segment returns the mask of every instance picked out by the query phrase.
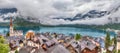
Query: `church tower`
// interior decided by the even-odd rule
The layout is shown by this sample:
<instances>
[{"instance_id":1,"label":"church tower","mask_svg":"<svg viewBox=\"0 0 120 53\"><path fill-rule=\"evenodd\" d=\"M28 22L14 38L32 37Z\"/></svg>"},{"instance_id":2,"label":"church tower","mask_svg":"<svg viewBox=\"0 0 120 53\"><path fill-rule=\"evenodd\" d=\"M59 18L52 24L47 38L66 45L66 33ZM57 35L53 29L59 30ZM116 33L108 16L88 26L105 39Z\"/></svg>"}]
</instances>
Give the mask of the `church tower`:
<instances>
[{"instance_id":1,"label":"church tower","mask_svg":"<svg viewBox=\"0 0 120 53\"><path fill-rule=\"evenodd\" d=\"M11 37L12 36L14 35L13 30L13 28L12 17L10 17L10 32L9 32Z\"/></svg>"}]
</instances>

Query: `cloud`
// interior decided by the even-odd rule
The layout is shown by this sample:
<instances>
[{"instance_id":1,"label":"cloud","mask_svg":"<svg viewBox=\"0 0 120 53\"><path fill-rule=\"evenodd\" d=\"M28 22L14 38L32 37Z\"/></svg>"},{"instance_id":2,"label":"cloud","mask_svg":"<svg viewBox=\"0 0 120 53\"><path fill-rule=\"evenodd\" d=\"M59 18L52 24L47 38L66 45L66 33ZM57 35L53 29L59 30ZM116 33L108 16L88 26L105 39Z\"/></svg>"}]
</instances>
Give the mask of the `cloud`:
<instances>
[{"instance_id":1,"label":"cloud","mask_svg":"<svg viewBox=\"0 0 120 53\"><path fill-rule=\"evenodd\" d=\"M99 25L103 24L102 25L110 22L109 21L109 20L106 19L111 15L104 16L106 17L97 18L82 20L78 20L72 21L60 19L59 20L53 19L52 18L60 17L65 18L69 18L67 17L73 18L76 14L81 13L83 14L86 13L91 10L107 11L108 10L111 8L112 5L113 7L115 2L120 0L0 0L0 8L9 8L13 7L17 8L20 13L24 16L29 16L34 18L38 18L41 22L43 24L57 25L60 24L98 24L96 25L101 24ZM115 6L118 5L119 5L119 3L115 5ZM108 21L105 21L106 20Z\"/></svg>"},{"instance_id":2,"label":"cloud","mask_svg":"<svg viewBox=\"0 0 120 53\"><path fill-rule=\"evenodd\" d=\"M12 1L6 0L0 0L0 8L13 8L14 7L12 3Z\"/></svg>"}]
</instances>

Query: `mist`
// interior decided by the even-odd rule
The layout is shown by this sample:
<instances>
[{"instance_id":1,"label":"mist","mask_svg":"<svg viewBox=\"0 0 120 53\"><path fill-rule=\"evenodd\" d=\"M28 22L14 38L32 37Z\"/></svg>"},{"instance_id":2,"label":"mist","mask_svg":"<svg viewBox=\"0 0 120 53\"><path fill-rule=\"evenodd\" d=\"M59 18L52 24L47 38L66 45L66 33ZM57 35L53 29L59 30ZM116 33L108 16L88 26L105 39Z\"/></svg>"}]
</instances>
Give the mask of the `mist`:
<instances>
[{"instance_id":1,"label":"mist","mask_svg":"<svg viewBox=\"0 0 120 53\"><path fill-rule=\"evenodd\" d=\"M61 19L52 19L55 18L59 17L64 18L69 18L67 17L73 18L76 14L81 13L83 14L86 13L91 10L107 11L112 11L112 8L116 8L116 7L120 6L120 4L119 0L0 0L0 8L17 8L18 12L20 12L21 15L25 17L29 17L27 16L34 18L36 18L41 21L42 24L51 25L67 24L83 24L92 25L90 24L95 25L103 25L111 22L109 21L111 20L108 20L109 17L113 18L117 15L118 16L116 17L120 17L120 15L118 15L116 14L119 14L120 13L120 9L116 10L118 11L116 13L115 11L108 15L102 16L104 17L98 18L97 17L95 18L87 19L87 18L83 20L76 20L72 21Z\"/></svg>"}]
</instances>

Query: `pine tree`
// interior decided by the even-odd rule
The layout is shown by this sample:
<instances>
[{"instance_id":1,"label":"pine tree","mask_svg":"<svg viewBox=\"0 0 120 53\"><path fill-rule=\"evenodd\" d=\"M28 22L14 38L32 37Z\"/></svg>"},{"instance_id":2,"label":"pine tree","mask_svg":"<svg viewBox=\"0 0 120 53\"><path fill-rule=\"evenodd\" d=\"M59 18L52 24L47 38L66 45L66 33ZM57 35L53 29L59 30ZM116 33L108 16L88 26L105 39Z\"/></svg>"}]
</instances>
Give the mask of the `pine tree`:
<instances>
[{"instance_id":1,"label":"pine tree","mask_svg":"<svg viewBox=\"0 0 120 53\"><path fill-rule=\"evenodd\" d=\"M110 41L111 43L110 38L110 34L107 32L105 40L105 48L107 49L107 53L109 53L108 48L110 45Z\"/></svg>"},{"instance_id":2,"label":"pine tree","mask_svg":"<svg viewBox=\"0 0 120 53\"><path fill-rule=\"evenodd\" d=\"M9 37L10 36L9 32L7 32L6 37Z\"/></svg>"},{"instance_id":3,"label":"pine tree","mask_svg":"<svg viewBox=\"0 0 120 53\"><path fill-rule=\"evenodd\" d=\"M118 37L114 36L114 44L116 47L117 43L117 38Z\"/></svg>"},{"instance_id":4,"label":"pine tree","mask_svg":"<svg viewBox=\"0 0 120 53\"><path fill-rule=\"evenodd\" d=\"M76 34L75 36L75 40L78 41L80 38L81 40L81 35L80 34Z\"/></svg>"}]
</instances>

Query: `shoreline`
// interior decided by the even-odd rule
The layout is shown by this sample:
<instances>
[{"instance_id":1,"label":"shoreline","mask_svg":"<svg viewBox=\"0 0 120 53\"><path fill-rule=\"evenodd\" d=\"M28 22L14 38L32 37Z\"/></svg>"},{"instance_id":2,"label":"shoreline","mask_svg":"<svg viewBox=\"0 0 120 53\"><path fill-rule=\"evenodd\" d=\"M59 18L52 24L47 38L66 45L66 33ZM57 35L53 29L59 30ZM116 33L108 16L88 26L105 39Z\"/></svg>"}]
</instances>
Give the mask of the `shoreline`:
<instances>
[{"instance_id":1,"label":"shoreline","mask_svg":"<svg viewBox=\"0 0 120 53\"><path fill-rule=\"evenodd\" d=\"M66 36L69 35L76 35L74 34L79 33L85 36L88 35L86 36L98 37L102 37L100 36L104 37L105 36L107 31L105 30L100 30L94 29L88 28L90 29L86 28L88 29L84 28L80 28L70 27L42 27L34 28L24 27L26 28L22 27L19 27L15 29L18 30L23 30L24 35L28 30L32 30L36 32L43 33L48 32L52 33L56 33L65 34ZM1 27L0 25L1 29L2 29L0 33L7 34L5 33L9 32L9 27ZM111 36L113 36L117 34L113 32L115 31L110 31Z\"/></svg>"}]
</instances>

